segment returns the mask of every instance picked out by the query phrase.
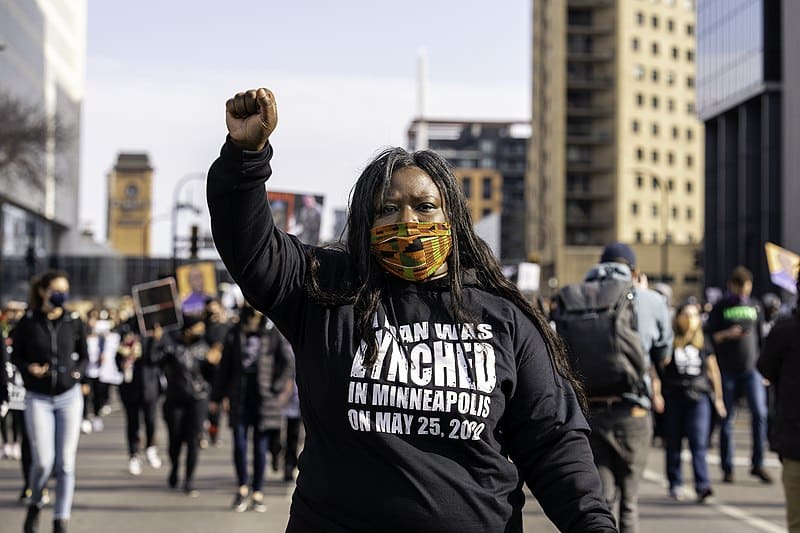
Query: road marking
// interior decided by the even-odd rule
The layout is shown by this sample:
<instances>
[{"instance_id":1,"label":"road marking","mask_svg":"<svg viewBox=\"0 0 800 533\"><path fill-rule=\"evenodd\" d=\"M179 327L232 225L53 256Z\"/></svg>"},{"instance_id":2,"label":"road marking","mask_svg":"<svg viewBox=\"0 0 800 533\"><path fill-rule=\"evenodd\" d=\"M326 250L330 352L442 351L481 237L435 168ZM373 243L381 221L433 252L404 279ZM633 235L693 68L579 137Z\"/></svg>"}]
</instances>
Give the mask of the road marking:
<instances>
[{"instance_id":1,"label":"road marking","mask_svg":"<svg viewBox=\"0 0 800 533\"><path fill-rule=\"evenodd\" d=\"M736 520L746 524L759 531L767 533L787 533L786 529L775 524L759 518L729 505L717 502L711 502L704 505L707 507L713 508L718 512ZM664 476L651 470L646 469L643 476L646 481L666 487L669 483Z\"/></svg>"}]
</instances>

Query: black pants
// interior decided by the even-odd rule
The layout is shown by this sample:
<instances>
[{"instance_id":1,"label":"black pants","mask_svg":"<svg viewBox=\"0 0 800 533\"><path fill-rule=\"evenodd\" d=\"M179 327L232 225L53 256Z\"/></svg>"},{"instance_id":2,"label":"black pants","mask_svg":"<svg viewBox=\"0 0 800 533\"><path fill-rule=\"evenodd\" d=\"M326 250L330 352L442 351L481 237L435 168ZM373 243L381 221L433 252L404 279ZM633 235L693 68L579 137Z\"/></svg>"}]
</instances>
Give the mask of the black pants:
<instances>
[{"instance_id":1,"label":"black pants","mask_svg":"<svg viewBox=\"0 0 800 533\"><path fill-rule=\"evenodd\" d=\"M302 425L302 420L300 417L294 418L290 416L287 420L286 443L285 451L284 476L286 478L292 477L294 470L298 464L298 450L300 429Z\"/></svg>"},{"instance_id":2,"label":"black pants","mask_svg":"<svg viewBox=\"0 0 800 533\"><path fill-rule=\"evenodd\" d=\"M207 402L203 400L197 400L187 403L165 403L163 411L168 430L169 440L169 455L171 463L171 470L170 479L176 481L182 445L186 444L187 452L186 456L185 477L184 487L188 489L193 488L193 478L198 456L199 441L207 411Z\"/></svg>"},{"instance_id":3,"label":"black pants","mask_svg":"<svg viewBox=\"0 0 800 533\"><path fill-rule=\"evenodd\" d=\"M85 397L83 413L83 418L88 420L90 412L96 417L100 417L100 412L103 406L109 402L110 394L110 385L102 382L95 378L88 379L89 389L89 394Z\"/></svg>"},{"instance_id":4,"label":"black pants","mask_svg":"<svg viewBox=\"0 0 800 533\"><path fill-rule=\"evenodd\" d=\"M140 414L144 414L145 434L145 438L146 448L155 445L155 424L157 400L149 402L130 402L125 404L126 419L127 425L127 439L129 455L134 457L140 450L140 441L139 437L140 423Z\"/></svg>"},{"instance_id":5,"label":"black pants","mask_svg":"<svg viewBox=\"0 0 800 533\"><path fill-rule=\"evenodd\" d=\"M14 424L19 424L21 440L21 465L24 482L24 489L30 488L29 479L32 462L32 453L24 419L24 411L15 410L10 412L14 419Z\"/></svg>"}]
</instances>

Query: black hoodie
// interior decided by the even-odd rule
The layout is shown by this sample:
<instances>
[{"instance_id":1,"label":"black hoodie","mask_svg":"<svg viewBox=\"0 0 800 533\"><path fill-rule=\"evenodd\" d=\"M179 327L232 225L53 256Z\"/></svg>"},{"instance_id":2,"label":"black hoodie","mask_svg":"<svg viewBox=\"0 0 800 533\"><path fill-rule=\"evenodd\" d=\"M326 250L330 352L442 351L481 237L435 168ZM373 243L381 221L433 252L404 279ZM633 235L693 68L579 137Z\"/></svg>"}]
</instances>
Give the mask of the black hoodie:
<instances>
[{"instance_id":1,"label":"black hoodie","mask_svg":"<svg viewBox=\"0 0 800 533\"><path fill-rule=\"evenodd\" d=\"M543 340L533 323L511 302L465 282L463 305L476 314L474 323L456 324L451 315L451 297L446 282L413 283L389 280L375 322L380 351L374 370L364 369L362 341L356 339L353 306L324 307L310 301L304 288L307 272L306 245L274 227L263 184L270 175L271 146L260 152L243 152L228 142L209 172L208 197L215 242L227 268L249 301L271 318L294 347L301 410L307 433L287 531L366 532L521 532L524 481L533 492L550 518L563 532L617 531L601 495L601 487L587 440L588 427L571 386L556 373ZM341 290L353 282L354 268L348 254L316 247L322 289Z\"/></svg>"}]
</instances>

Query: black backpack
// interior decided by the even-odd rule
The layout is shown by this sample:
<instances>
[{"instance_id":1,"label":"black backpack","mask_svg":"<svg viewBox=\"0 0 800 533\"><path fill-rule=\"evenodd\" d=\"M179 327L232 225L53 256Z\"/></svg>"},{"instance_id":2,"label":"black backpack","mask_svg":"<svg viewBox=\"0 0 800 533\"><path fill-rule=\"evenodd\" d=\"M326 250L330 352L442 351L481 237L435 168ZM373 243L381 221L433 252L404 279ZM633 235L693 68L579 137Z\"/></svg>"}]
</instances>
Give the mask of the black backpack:
<instances>
[{"instance_id":1,"label":"black backpack","mask_svg":"<svg viewBox=\"0 0 800 533\"><path fill-rule=\"evenodd\" d=\"M638 330L633 283L629 280L603 279L568 285L562 288L558 296L558 310L555 321L558 332L566 342L573 367L585 385L588 396L615 396L630 392L644 392L644 374L646 370L646 361Z\"/></svg>"}]
</instances>

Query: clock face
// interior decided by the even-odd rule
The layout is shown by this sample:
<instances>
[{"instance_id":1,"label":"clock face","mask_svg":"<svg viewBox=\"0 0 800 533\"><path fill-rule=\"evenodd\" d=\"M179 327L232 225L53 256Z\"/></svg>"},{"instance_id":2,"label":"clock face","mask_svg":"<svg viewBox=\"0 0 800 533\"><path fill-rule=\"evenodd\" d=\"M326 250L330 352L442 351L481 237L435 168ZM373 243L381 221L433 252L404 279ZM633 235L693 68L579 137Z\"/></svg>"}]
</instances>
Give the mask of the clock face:
<instances>
[{"instance_id":1,"label":"clock face","mask_svg":"<svg viewBox=\"0 0 800 533\"><path fill-rule=\"evenodd\" d=\"M130 184L126 186L125 191L125 196L130 199L135 198L138 194L138 186L134 184Z\"/></svg>"}]
</instances>

